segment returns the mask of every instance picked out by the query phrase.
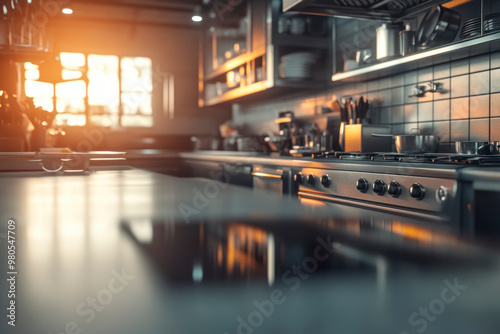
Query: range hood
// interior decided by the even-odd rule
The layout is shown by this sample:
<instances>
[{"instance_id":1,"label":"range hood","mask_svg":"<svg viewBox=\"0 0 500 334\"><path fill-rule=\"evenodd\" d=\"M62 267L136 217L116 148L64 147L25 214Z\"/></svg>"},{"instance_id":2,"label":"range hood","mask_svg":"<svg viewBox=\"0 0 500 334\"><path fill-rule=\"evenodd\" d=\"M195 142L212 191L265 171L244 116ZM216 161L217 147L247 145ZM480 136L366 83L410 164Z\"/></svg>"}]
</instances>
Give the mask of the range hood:
<instances>
[{"instance_id":1,"label":"range hood","mask_svg":"<svg viewBox=\"0 0 500 334\"><path fill-rule=\"evenodd\" d=\"M404 19L416 17L434 5L443 4L451 0L283 0L283 11L298 12L310 14L325 15L352 18L377 20L382 21L399 21Z\"/></svg>"}]
</instances>

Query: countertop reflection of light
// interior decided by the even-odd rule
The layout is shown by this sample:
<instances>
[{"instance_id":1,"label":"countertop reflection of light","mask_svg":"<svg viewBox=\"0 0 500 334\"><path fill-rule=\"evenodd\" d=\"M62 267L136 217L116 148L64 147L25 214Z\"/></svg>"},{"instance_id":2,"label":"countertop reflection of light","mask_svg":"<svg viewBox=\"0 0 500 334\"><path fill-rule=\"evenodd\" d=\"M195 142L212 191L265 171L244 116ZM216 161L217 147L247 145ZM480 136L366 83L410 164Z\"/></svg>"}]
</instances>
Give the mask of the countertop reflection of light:
<instances>
[{"instance_id":1,"label":"countertop reflection of light","mask_svg":"<svg viewBox=\"0 0 500 334\"><path fill-rule=\"evenodd\" d=\"M73 10L70 8L63 8L62 11L63 14L69 15L73 14Z\"/></svg>"},{"instance_id":2,"label":"countertop reflection of light","mask_svg":"<svg viewBox=\"0 0 500 334\"><path fill-rule=\"evenodd\" d=\"M193 266L192 276L193 280L195 283L199 283L202 281L203 277L203 269L201 264L199 263L195 263Z\"/></svg>"}]
</instances>

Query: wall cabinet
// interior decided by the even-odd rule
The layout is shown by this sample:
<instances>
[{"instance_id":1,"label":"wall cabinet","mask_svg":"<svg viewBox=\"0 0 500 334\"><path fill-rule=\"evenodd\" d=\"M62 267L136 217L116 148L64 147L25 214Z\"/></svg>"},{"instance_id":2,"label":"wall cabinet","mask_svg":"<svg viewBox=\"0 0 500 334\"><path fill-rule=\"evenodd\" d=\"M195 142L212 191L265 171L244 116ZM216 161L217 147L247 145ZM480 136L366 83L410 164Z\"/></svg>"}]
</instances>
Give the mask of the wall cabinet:
<instances>
[{"instance_id":1,"label":"wall cabinet","mask_svg":"<svg viewBox=\"0 0 500 334\"><path fill-rule=\"evenodd\" d=\"M200 107L205 107L228 104L287 93L297 90L324 88L330 85L333 65L333 18L292 13L282 13L282 0L243 1L224 17L218 17L210 28L203 33L199 65L199 96L198 103Z\"/></svg>"},{"instance_id":2,"label":"wall cabinet","mask_svg":"<svg viewBox=\"0 0 500 334\"><path fill-rule=\"evenodd\" d=\"M471 0L473 1L453 2L444 5L461 14L461 26L455 40L451 43L426 50L418 50L407 56L396 57L383 61L377 61L350 69L346 68L346 61L354 62L355 56L358 50L368 49L375 53L376 47L376 29L383 22L377 21L336 19L334 37L336 41L334 52L334 72L332 80L334 86L342 85L346 82L360 82L384 77L460 59L500 50L500 30L484 31L483 35L470 37L460 32L469 20L479 19L483 13L484 18L500 11L500 2L489 0ZM404 19L404 23L409 23L413 29L417 29L421 17L416 16ZM448 1L438 1L442 3Z\"/></svg>"}]
</instances>

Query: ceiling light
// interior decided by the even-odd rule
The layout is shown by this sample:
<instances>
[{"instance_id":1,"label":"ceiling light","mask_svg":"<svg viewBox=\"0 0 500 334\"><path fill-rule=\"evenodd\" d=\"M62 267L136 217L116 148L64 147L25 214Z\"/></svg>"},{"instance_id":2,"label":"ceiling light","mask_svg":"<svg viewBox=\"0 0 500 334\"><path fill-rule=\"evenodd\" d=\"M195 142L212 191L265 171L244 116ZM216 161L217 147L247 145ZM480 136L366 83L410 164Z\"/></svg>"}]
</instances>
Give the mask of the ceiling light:
<instances>
[{"instance_id":1,"label":"ceiling light","mask_svg":"<svg viewBox=\"0 0 500 334\"><path fill-rule=\"evenodd\" d=\"M201 6L196 6L193 13L192 17L192 21L197 22L201 22L203 20L202 15L202 13Z\"/></svg>"},{"instance_id":2,"label":"ceiling light","mask_svg":"<svg viewBox=\"0 0 500 334\"><path fill-rule=\"evenodd\" d=\"M73 10L70 8L63 8L62 11L63 14L69 15L73 14Z\"/></svg>"}]
</instances>

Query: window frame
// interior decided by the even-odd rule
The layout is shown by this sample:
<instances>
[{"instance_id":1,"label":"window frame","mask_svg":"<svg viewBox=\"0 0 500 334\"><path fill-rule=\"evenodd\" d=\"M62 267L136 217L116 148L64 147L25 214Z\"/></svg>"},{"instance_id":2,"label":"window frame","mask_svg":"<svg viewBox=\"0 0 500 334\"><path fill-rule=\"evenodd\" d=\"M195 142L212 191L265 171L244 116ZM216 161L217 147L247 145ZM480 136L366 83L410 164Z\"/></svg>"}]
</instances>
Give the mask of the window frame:
<instances>
[{"instance_id":1,"label":"window frame","mask_svg":"<svg viewBox=\"0 0 500 334\"><path fill-rule=\"evenodd\" d=\"M78 79L74 79L74 81L83 81L85 85L84 110L80 112L65 112L67 111L58 112L61 115L83 115L85 118L85 126L103 126L92 121L92 116L89 101L89 89L90 81L88 76L89 70L89 56L112 56L118 58L118 111L117 115L118 119L117 124L110 126L110 128L121 129L150 129L154 127L156 122L154 100L155 102L155 75L154 66L155 62L153 58L148 56L111 54L70 51L62 51L58 53L59 57L63 53L82 54L85 58L85 64L83 67L75 68L61 66L61 75L63 70L82 71L82 76ZM122 86L122 58L148 58L151 62L151 91L139 92L142 94L149 94L151 103L151 114L136 113L132 115L128 115L124 113L123 99L122 96L125 93L134 93L134 91L124 90ZM136 116L149 117L151 120L151 125L123 125L122 118L125 116ZM57 97L56 92L58 83L72 82L68 80L55 83L47 83L52 85L54 94L53 98L55 110L57 112L57 101L65 98ZM25 78L26 70L23 62L23 93L27 98L25 81L44 82L37 80L29 79ZM107 113L110 118L116 114ZM81 125L67 125L70 126L83 126Z\"/></svg>"}]
</instances>

